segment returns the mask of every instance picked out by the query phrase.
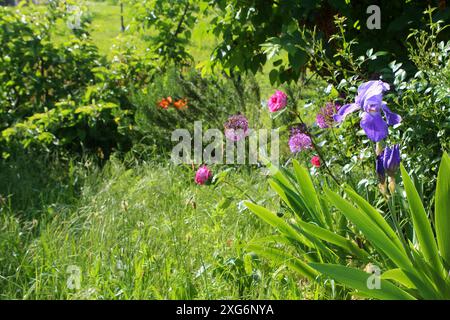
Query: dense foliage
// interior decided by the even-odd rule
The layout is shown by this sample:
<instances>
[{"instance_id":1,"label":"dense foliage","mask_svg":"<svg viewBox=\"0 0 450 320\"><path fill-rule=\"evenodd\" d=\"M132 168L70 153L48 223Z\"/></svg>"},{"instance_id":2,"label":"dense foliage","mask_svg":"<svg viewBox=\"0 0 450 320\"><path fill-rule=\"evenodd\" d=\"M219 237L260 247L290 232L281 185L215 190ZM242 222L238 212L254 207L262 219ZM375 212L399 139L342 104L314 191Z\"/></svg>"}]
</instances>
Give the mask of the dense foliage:
<instances>
[{"instance_id":1,"label":"dense foliage","mask_svg":"<svg viewBox=\"0 0 450 320\"><path fill-rule=\"evenodd\" d=\"M331 40L340 29L333 23L336 17L346 18L345 35L349 42L354 41L359 44L351 49L355 56L360 56L370 49L386 52L388 56L384 59L371 63L364 70L366 74L378 72L394 59L404 63L410 68L405 41L411 28L422 29L428 22L421 13L429 6L441 6L440 10L435 12L433 19L450 22L450 8L438 1L395 1L385 0L374 3L370 1L351 2L346 0L332 1L325 0L303 1L270 1L260 0L246 1L236 0L230 1L218 0L210 2L216 6L218 15L212 19L215 34L222 39L214 52L216 62L227 68L256 72L261 69L270 59L273 64L271 78L272 82L283 83L297 80L308 65L321 74L328 74L330 71L317 64L307 64L318 52L312 50L311 43L312 39L321 39L324 44L323 50L327 57L345 66L347 62L338 55L339 51L346 48ZM369 29L366 22L374 12L366 10L375 3L381 9L381 29Z\"/></svg>"},{"instance_id":2,"label":"dense foliage","mask_svg":"<svg viewBox=\"0 0 450 320\"><path fill-rule=\"evenodd\" d=\"M449 191L450 187L450 72L449 9L444 1L376 1L381 10L381 30L366 27L368 1L348 1L184 0L108 1L117 18L114 32L108 14L91 13L92 3L53 0L39 6L24 3L16 8L0 8L0 250L13 253L0 256L0 298L182 298L300 298L450 299ZM199 120L204 131L217 128L230 145L249 145L255 129L274 129L280 136L280 152L277 167L263 156L244 168L234 164L184 162L180 165L169 164L174 129L186 129L192 133ZM83 289L69 288L62 273L75 265L81 267ZM106 48L99 43L98 33L114 35ZM243 152L247 160L253 150ZM278 144L269 142L271 152Z\"/></svg>"}]
</instances>

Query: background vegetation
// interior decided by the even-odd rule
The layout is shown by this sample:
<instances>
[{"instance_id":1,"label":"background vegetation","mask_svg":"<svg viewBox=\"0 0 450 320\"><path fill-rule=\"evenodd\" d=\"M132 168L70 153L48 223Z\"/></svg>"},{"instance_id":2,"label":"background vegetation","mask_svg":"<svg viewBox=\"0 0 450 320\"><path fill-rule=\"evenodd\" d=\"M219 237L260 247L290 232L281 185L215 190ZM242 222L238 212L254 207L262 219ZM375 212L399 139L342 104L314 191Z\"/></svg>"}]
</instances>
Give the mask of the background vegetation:
<instances>
[{"instance_id":1,"label":"background vegetation","mask_svg":"<svg viewBox=\"0 0 450 320\"><path fill-rule=\"evenodd\" d=\"M447 235L445 218L448 166L450 119L449 9L444 1L378 1L382 11L382 30L369 30L365 27L366 3L345 1L171 1L53 1L41 6L0 7L0 299L303 299L406 298L445 299L449 297L448 262L445 252ZM211 166L216 177L209 187L194 184L195 165L174 166L169 160L171 130L178 128L192 129L194 121L203 121L204 128L222 128L229 115L244 113L252 128L278 128L282 140L280 170L268 171L262 163L254 166ZM377 145L364 134L355 114L342 124L320 129L315 117L327 103L342 105L353 101L360 83L381 77L392 86L384 98L391 109L403 117L402 123L391 128L385 145L401 145L403 172L396 172L395 198L381 192L375 166ZM300 125L315 142L313 150L291 155L287 142L291 128ZM369 274L362 271L374 263L382 269L388 292L373 295L360 285ZM265 104L275 89L282 89L288 95L288 106L277 114L269 113ZM73 265L81 270L81 288L71 289L67 283ZM169 97L175 101L187 101L186 108L162 108L160 102ZM313 155L320 156L320 169L310 165Z\"/></svg>"}]
</instances>

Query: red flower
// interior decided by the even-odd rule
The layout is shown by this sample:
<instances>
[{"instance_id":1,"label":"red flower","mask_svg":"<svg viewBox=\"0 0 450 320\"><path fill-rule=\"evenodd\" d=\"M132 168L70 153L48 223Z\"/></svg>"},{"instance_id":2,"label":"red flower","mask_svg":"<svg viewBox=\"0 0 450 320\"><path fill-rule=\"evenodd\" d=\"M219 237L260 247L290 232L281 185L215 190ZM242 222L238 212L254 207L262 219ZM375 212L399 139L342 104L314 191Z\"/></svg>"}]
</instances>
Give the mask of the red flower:
<instances>
[{"instance_id":1,"label":"red flower","mask_svg":"<svg viewBox=\"0 0 450 320\"><path fill-rule=\"evenodd\" d=\"M311 160L311 163L314 167L319 168L321 165L320 158L317 156L313 156Z\"/></svg>"}]
</instances>

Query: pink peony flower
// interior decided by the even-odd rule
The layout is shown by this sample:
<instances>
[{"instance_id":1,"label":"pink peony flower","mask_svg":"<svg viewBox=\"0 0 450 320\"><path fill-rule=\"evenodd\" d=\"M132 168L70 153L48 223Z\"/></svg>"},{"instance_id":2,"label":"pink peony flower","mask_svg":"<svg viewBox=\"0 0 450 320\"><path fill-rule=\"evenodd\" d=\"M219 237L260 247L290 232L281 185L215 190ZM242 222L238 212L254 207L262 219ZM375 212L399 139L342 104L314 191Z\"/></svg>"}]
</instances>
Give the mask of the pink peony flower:
<instances>
[{"instance_id":1,"label":"pink peony flower","mask_svg":"<svg viewBox=\"0 0 450 320\"><path fill-rule=\"evenodd\" d=\"M311 160L311 163L314 167L318 168L322 165L321 164L319 156L313 156Z\"/></svg>"},{"instance_id":2,"label":"pink peony flower","mask_svg":"<svg viewBox=\"0 0 450 320\"><path fill-rule=\"evenodd\" d=\"M195 177L195 183L197 183L199 185L203 185L210 181L210 180L212 177L212 173L210 169L205 165L202 165L197 171Z\"/></svg>"},{"instance_id":3,"label":"pink peony flower","mask_svg":"<svg viewBox=\"0 0 450 320\"><path fill-rule=\"evenodd\" d=\"M276 112L281 110L286 107L287 103L287 95L283 92L279 90L277 90L270 98L268 102L268 107L270 112Z\"/></svg>"}]
</instances>

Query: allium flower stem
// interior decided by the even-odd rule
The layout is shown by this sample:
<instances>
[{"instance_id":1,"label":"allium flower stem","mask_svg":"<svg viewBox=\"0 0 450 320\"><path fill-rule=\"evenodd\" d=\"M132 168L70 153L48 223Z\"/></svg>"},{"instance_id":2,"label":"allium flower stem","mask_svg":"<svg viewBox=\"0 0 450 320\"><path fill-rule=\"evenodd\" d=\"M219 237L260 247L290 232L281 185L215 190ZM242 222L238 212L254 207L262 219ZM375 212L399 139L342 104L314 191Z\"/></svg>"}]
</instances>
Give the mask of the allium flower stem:
<instances>
[{"instance_id":1,"label":"allium flower stem","mask_svg":"<svg viewBox=\"0 0 450 320\"><path fill-rule=\"evenodd\" d=\"M292 111L295 114L299 120L301 124L305 126L308 136L310 137L313 148L317 153L317 154L322 161L323 162L323 166L333 180L340 186L341 184L339 181L332 172L328 165L327 166L327 162L320 149L315 142L315 139L313 135L311 135L308 129L297 110L296 109Z\"/></svg>"}]
</instances>

